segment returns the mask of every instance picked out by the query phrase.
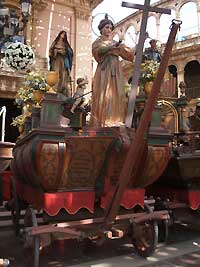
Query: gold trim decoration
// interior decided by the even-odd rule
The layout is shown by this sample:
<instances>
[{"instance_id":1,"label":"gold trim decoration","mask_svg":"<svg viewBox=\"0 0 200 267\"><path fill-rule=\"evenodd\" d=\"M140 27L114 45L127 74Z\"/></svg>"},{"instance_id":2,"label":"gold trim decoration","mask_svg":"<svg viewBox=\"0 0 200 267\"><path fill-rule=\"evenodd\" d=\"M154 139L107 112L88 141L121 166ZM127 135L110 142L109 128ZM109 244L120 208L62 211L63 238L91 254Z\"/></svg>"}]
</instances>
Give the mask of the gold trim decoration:
<instances>
[{"instance_id":1,"label":"gold trim decoration","mask_svg":"<svg viewBox=\"0 0 200 267\"><path fill-rule=\"evenodd\" d=\"M170 108L174 116L174 127L176 134L178 131L178 113L174 106L169 102L165 100L161 100L161 103L166 106Z\"/></svg>"}]
</instances>

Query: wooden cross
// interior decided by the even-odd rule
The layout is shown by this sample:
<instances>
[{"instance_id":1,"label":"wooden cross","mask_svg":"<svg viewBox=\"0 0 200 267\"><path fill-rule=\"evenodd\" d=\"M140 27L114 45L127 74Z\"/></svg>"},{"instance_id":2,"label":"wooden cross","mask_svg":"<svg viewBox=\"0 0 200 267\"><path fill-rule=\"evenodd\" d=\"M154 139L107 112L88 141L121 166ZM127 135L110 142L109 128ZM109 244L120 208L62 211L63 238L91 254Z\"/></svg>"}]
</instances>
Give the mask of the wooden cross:
<instances>
[{"instance_id":1,"label":"wooden cross","mask_svg":"<svg viewBox=\"0 0 200 267\"><path fill-rule=\"evenodd\" d=\"M160 91L160 89L165 72L168 65L169 58L171 54L174 42L175 42L176 34L181 25L181 21L173 21L171 28L170 34L168 39L158 71L158 73L153 84L152 90L150 93L141 118L136 132L131 143L119 177L119 181L115 189L112 200L107 208L107 213L105 217L105 223L108 225L115 220L120 206L121 200L124 194L128 184L132 176L132 184L138 184L138 178L140 177L141 173L138 172L139 162L141 162L144 151L144 138L148 129L149 125L151 121L152 114L157 97Z\"/></svg>"},{"instance_id":2,"label":"wooden cross","mask_svg":"<svg viewBox=\"0 0 200 267\"><path fill-rule=\"evenodd\" d=\"M128 109L125 123L127 127L131 128L134 111L136 97L136 93L140 76L140 71L142 59L143 52L143 48L146 36L146 31L148 15L149 12L154 12L158 13L171 14L171 10L169 9L160 8L156 7L151 7L150 4L150 0L145 0L145 1L144 5L134 4L126 2L122 2L122 6L125 7L143 10L142 20L141 22L140 33L137 48L136 59L135 59L133 76L132 77L132 84L129 99L128 105Z\"/></svg>"}]
</instances>

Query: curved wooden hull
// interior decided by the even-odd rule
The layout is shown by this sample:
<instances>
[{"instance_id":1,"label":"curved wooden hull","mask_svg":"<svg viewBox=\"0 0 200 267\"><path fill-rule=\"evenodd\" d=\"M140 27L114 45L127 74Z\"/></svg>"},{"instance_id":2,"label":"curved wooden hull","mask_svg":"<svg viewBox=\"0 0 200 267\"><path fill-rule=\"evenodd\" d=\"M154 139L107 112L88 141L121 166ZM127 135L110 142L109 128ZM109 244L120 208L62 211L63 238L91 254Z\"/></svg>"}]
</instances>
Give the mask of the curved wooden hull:
<instances>
[{"instance_id":1,"label":"curved wooden hull","mask_svg":"<svg viewBox=\"0 0 200 267\"><path fill-rule=\"evenodd\" d=\"M15 144L14 143L6 142L1 142L0 140L0 173L6 170L9 166L12 158L13 158L12 154L12 150Z\"/></svg>"},{"instance_id":2,"label":"curved wooden hull","mask_svg":"<svg viewBox=\"0 0 200 267\"><path fill-rule=\"evenodd\" d=\"M69 131L57 131L35 130L18 142L14 149L14 158L11 165L14 176L22 182L45 192L70 191L77 190L96 190L97 180L100 181L101 190L104 191L106 186L104 185L116 186L124 162L129 148L129 144L134 137L134 132L130 129L126 137L128 143L124 142L119 149L117 141L120 134L119 130L115 129L96 131L73 132L70 128ZM169 147L166 145L152 146L148 146L146 141L144 140L140 156L138 158L138 166L137 170L133 170L131 179L128 186L130 188L143 188L158 178L164 170L169 159Z\"/></svg>"},{"instance_id":3,"label":"curved wooden hull","mask_svg":"<svg viewBox=\"0 0 200 267\"><path fill-rule=\"evenodd\" d=\"M176 188L185 188L189 186L191 188L200 188L200 167L199 163L200 159L200 153L193 153L183 154L177 157L172 157L167 166L165 170L157 182L158 183L164 185L174 186Z\"/></svg>"},{"instance_id":4,"label":"curved wooden hull","mask_svg":"<svg viewBox=\"0 0 200 267\"><path fill-rule=\"evenodd\" d=\"M187 205L192 209L196 210L199 209L200 203L200 169L199 164L200 158L200 154L197 150L196 152L182 154L178 156L173 156L170 160L165 170L158 180L153 184L151 184L147 190L147 195L155 196L155 198L159 197L163 199L168 199L174 203L182 203Z\"/></svg>"}]
</instances>

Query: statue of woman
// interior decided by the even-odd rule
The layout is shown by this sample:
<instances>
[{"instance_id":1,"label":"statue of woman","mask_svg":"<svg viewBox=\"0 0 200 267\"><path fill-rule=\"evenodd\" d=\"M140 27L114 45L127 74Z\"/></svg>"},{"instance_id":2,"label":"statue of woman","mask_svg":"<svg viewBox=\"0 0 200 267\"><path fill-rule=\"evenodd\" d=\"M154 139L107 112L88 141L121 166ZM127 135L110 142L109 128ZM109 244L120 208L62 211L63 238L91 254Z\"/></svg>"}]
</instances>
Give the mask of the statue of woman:
<instances>
[{"instance_id":1,"label":"statue of woman","mask_svg":"<svg viewBox=\"0 0 200 267\"><path fill-rule=\"evenodd\" d=\"M70 96L71 93L69 92L70 90L69 86L71 79L70 72L71 74L73 55L73 51L67 39L67 34L65 31L61 31L53 42L49 50L50 66L50 70L53 71L57 71L59 76L59 80L57 86L57 92L64 94L66 96Z\"/></svg>"},{"instance_id":2,"label":"statue of woman","mask_svg":"<svg viewBox=\"0 0 200 267\"><path fill-rule=\"evenodd\" d=\"M94 57L98 64L97 67L93 82L92 110L92 126L119 126L123 124L125 120L125 115L127 102L126 99L124 87L124 82L122 70L119 59L119 57L129 61L133 61L134 55L133 49L127 47L119 42L114 41L112 38L112 33L114 26L111 20L110 21L106 15L105 18L99 24L98 28L101 34L101 36L93 43L92 48L92 52Z\"/></svg>"}]
</instances>

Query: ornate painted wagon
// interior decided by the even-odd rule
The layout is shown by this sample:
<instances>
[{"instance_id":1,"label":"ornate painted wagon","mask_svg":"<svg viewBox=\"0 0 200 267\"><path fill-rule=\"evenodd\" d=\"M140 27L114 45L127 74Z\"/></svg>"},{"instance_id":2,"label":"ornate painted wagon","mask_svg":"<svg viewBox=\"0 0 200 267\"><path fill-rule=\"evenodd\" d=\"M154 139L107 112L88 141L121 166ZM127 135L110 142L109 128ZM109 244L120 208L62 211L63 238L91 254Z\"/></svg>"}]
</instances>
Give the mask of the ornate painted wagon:
<instances>
[{"instance_id":1,"label":"ornate painted wagon","mask_svg":"<svg viewBox=\"0 0 200 267\"><path fill-rule=\"evenodd\" d=\"M57 94L46 93L42 101L40 122L32 117L34 128L26 133L17 143L13 150L13 158L11 166L13 174L11 178L11 205L16 234L20 232L19 222L21 209L26 209L24 221L24 230L26 245L34 248L34 267L39 267L39 247L50 244L52 237L62 232L62 238L75 238L81 240L87 239L100 244L107 238L120 238L127 234L131 237L135 249L140 255L145 257L152 254L156 246L158 235L157 220L166 220L170 218L167 210L155 211L153 208L154 200L145 198L145 188L156 180L164 171L170 158L170 145L171 135L160 127L159 112L158 105L154 109L156 97L158 93L178 26L175 24L171 32L171 37L168 44L154 84L136 132L135 128L126 128L110 127L97 129L80 126L64 128L60 127L60 108L62 101L58 99ZM42 211L43 225L38 225L35 210ZM78 116L83 116L79 112Z\"/></svg>"},{"instance_id":2,"label":"ornate painted wagon","mask_svg":"<svg viewBox=\"0 0 200 267\"><path fill-rule=\"evenodd\" d=\"M169 210L171 219L166 225L166 221L161 224L160 231L163 241L167 240L168 234L168 226L174 223L174 219L182 220L182 221L190 224L199 217L200 199L200 173L199 162L200 158L199 143L199 132L195 131L196 132L179 133L175 134L172 149L172 153L171 158L168 163L165 170L156 182L150 185L146 190L147 195L153 196L156 200L155 205L155 210Z\"/></svg>"},{"instance_id":3,"label":"ornate painted wagon","mask_svg":"<svg viewBox=\"0 0 200 267\"><path fill-rule=\"evenodd\" d=\"M138 159L138 169L132 171L131 179L123 194L117 216L111 226L106 224L107 213L117 186L119 182L119 177L131 142L135 134L134 129L126 130L126 135L118 128L84 129L77 131L66 129L48 130L40 128L33 130L17 143L13 150L14 158L11 165L13 174L11 181L12 188L11 193L14 199L13 213L16 233L19 233L20 210L26 208L25 227L34 226L26 230L27 234L35 237L35 266L38 266L39 250L39 235L41 243L44 247L45 241L42 237L49 233L62 232L68 238L76 238L80 239L87 238L100 242L105 238L120 238L128 232L131 233L134 246L140 255L147 256L154 252L157 241L157 225L155 219L167 219L169 214L165 211L159 212L152 212L148 203L153 204L152 200L145 200L145 187L158 178L165 168L170 157L169 135L164 135L159 138L162 142L158 145L158 136L156 145L152 144L156 139L148 139L153 142L148 145L146 140L144 140L141 153ZM43 210L43 220L47 223L51 222L51 225L38 226L33 207L36 211ZM147 235L134 237L134 231L138 233L140 228L145 228ZM151 131L150 136L155 137ZM134 229L130 230L133 225Z\"/></svg>"}]
</instances>

